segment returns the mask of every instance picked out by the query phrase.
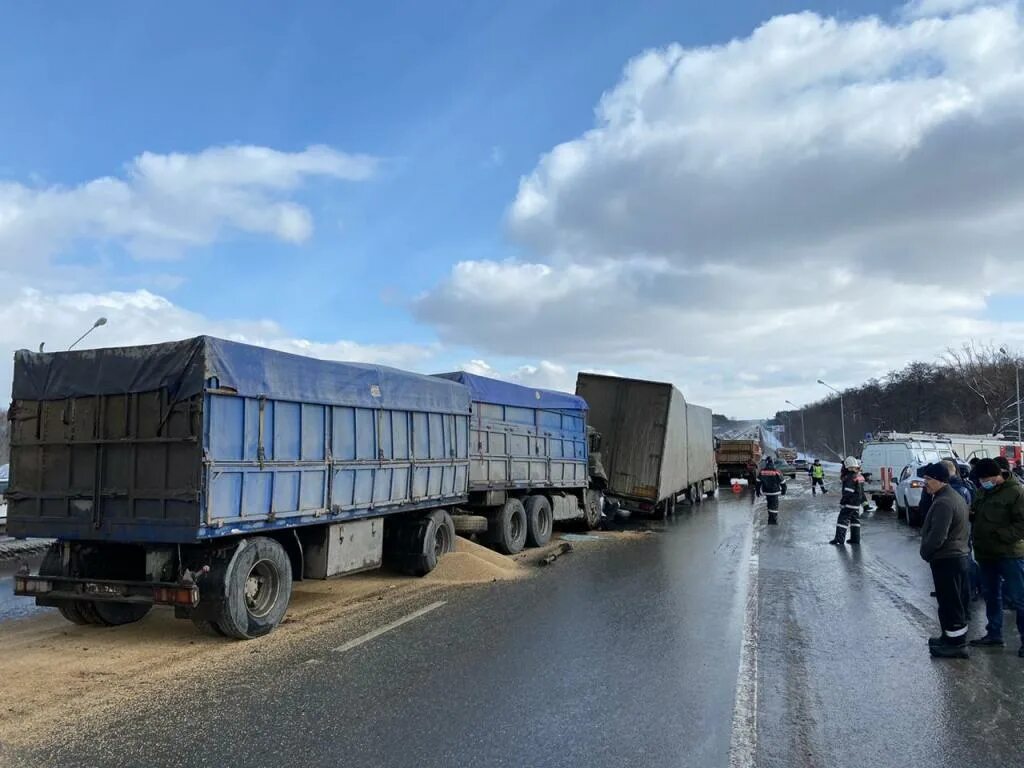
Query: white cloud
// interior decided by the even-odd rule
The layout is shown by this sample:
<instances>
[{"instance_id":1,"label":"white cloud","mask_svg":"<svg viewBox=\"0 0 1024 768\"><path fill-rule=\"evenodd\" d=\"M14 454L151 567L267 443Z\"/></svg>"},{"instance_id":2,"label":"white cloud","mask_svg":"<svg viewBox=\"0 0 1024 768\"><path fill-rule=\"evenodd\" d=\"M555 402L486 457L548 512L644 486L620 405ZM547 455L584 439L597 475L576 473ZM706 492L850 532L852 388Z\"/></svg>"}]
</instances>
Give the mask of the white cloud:
<instances>
[{"instance_id":1,"label":"white cloud","mask_svg":"<svg viewBox=\"0 0 1024 768\"><path fill-rule=\"evenodd\" d=\"M59 293L22 289L7 297L0 305L0 394L9 393L14 350L21 348L37 349L40 342L45 342L47 351L63 351L100 316L108 318L108 323L92 332L79 348L155 343L206 334L319 358L373 363L420 370L431 366L440 349L436 345L398 344L361 344L354 341L315 342L291 336L276 323L268 320L215 321L176 305L164 297L146 290L98 293Z\"/></svg>"},{"instance_id":2,"label":"white cloud","mask_svg":"<svg viewBox=\"0 0 1024 768\"><path fill-rule=\"evenodd\" d=\"M267 236L298 244L308 239L313 229L311 213L288 196L315 176L356 182L372 176L377 161L369 156L347 154L325 146L312 146L300 152L284 152L257 146L211 147L195 154L159 154L146 152L132 160L120 175L98 178L73 186L0 182L0 267L37 268L56 253L80 241L114 242L141 256L174 256L187 247L208 244L233 231Z\"/></svg>"},{"instance_id":3,"label":"white cloud","mask_svg":"<svg viewBox=\"0 0 1024 768\"><path fill-rule=\"evenodd\" d=\"M542 359L537 364L524 364L508 369L496 369L484 360L474 359L459 365L460 370L477 375L494 378L538 388L567 392L574 392L577 372L564 366Z\"/></svg>"},{"instance_id":4,"label":"white cloud","mask_svg":"<svg viewBox=\"0 0 1024 768\"><path fill-rule=\"evenodd\" d=\"M441 285L418 299L417 315L437 328L443 340L478 346L486 354L542 357L563 366L607 365L631 374L674 379L688 395L739 415L759 415L781 406L783 399L806 400L823 394L813 382L820 375L837 385L853 384L913 358L930 358L964 337L1024 339L1024 324L987 321L984 308L990 294L1024 292L1024 151L1024 26L1017 3L921 3L910 17L891 23L872 17L847 22L806 13L775 17L744 38L705 48L670 47L645 52L627 64L620 82L601 98L592 130L551 150L523 180L508 214L509 232L533 254L520 262L461 262Z\"/></svg>"}]
</instances>

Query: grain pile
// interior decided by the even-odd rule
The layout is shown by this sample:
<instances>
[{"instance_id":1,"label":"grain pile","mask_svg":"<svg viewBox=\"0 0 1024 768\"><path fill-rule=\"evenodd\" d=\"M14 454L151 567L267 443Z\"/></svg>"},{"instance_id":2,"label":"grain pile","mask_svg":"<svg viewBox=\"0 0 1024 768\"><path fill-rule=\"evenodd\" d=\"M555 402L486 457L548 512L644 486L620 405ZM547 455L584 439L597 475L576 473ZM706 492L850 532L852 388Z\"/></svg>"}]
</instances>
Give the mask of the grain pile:
<instances>
[{"instance_id":1,"label":"grain pile","mask_svg":"<svg viewBox=\"0 0 1024 768\"><path fill-rule=\"evenodd\" d=\"M525 567L512 559L464 538L459 537L456 541L456 551L443 557L433 572L423 579L428 582L454 584L482 583L511 580L524 577L528 572Z\"/></svg>"}]
</instances>

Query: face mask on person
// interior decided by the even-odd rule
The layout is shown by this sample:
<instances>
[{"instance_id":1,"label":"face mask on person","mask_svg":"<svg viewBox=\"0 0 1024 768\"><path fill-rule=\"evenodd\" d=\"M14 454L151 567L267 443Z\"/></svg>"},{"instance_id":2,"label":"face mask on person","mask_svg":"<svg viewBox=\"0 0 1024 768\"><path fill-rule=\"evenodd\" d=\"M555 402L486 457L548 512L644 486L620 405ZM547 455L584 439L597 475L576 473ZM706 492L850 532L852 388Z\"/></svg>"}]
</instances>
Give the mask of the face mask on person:
<instances>
[{"instance_id":1,"label":"face mask on person","mask_svg":"<svg viewBox=\"0 0 1024 768\"><path fill-rule=\"evenodd\" d=\"M982 488L986 490L990 490L994 488L996 484L994 481L988 480L984 480L980 483Z\"/></svg>"}]
</instances>

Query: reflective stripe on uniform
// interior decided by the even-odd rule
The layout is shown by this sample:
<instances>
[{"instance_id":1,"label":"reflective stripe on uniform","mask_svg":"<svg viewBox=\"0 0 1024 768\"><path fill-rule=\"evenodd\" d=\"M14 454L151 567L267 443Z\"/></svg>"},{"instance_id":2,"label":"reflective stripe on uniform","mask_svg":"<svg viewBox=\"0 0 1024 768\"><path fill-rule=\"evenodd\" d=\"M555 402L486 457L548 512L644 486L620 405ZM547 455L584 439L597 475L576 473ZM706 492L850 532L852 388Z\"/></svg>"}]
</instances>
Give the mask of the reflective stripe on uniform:
<instances>
[{"instance_id":1,"label":"reflective stripe on uniform","mask_svg":"<svg viewBox=\"0 0 1024 768\"><path fill-rule=\"evenodd\" d=\"M861 508L860 505L842 505L841 508L843 509L858 510Z\"/></svg>"},{"instance_id":2,"label":"reflective stripe on uniform","mask_svg":"<svg viewBox=\"0 0 1024 768\"><path fill-rule=\"evenodd\" d=\"M837 523L837 528L848 529L849 527L848 525L842 524Z\"/></svg>"},{"instance_id":3,"label":"reflective stripe on uniform","mask_svg":"<svg viewBox=\"0 0 1024 768\"><path fill-rule=\"evenodd\" d=\"M768 496L780 496L782 492L772 492L762 491L763 495Z\"/></svg>"},{"instance_id":4,"label":"reflective stripe on uniform","mask_svg":"<svg viewBox=\"0 0 1024 768\"><path fill-rule=\"evenodd\" d=\"M855 493L856 491L855 489L843 486L843 491L849 492L851 493Z\"/></svg>"},{"instance_id":5,"label":"reflective stripe on uniform","mask_svg":"<svg viewBox=\"0 0 1024 768\"><path fill-rule=\"evenodd\" d=\"M944 633L947 637L954 638L961 637L965 635L968 631L968 627L966 626L960 629L950 631L945 629Z\"/></svg>"},{"instance_id":6,"label":"reflective stripe on uniform","mask_svg":"<svg viewBox=\"0 0 1024 768\"><path fill-rule=\"evenodd\" d=\"M862 524L854 522L856 523L851 523L851 527L861 527L861 525Z\"/></svg>"}]
</instances>

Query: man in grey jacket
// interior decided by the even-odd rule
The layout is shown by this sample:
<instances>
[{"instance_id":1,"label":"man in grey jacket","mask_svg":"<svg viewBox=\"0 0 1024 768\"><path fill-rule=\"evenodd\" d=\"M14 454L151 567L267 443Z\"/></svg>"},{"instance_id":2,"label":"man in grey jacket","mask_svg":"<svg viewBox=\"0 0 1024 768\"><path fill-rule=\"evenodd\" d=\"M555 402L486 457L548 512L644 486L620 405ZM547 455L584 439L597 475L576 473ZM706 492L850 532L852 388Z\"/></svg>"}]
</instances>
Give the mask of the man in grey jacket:
<instances>
[{"instance_id":1,"label":"man in grey jacket","mask_svg":"<svg viewBox=\"0 0 1024 768\"><path fill-rule=\"evenodd\" d=\"M963 497L949 485L950 477L949 470L941 462L924 466L921 472L932 502L921 533L920 556L931 565L942 635L928 640L931 656L941 658L968 658L967 639L970 599L969 586L969 510Z\"/></svg>"}]
</instances>

